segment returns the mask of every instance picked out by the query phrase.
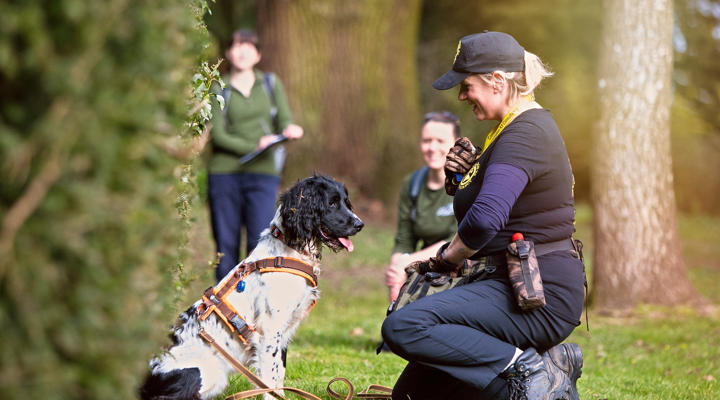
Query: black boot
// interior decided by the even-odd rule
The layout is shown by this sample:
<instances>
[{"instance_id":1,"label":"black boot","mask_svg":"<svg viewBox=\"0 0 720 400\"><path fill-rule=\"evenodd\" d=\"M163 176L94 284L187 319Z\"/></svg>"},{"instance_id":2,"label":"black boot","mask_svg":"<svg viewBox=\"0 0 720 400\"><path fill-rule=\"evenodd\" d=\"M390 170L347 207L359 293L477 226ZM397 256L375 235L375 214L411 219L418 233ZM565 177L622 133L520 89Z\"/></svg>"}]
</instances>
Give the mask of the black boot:
<instances>
[{"instance_id":1,"label":"black boot","mask_svg":"<svg viewBox=\"0 0 720 400\"><path fill-rule=\"evenodd\" d=\"M529 348L520 355L514 364L500 375L508 382L510 400L572 400L571 393L572 383L568 374L557 366L552 358L540 356L534 348Z\"/></svg>"},{"instance_id":2,"label":"black boot","mask_svg":"<svg viewBox=\"0 0 720 400\"><path fill-rule=\"evenodd\" d=\"M579 396L576 385L577 380L582 374L583 359L582 358L582 352L579 346L574 343L564 343L553 347L543 354L543 358L546 363L552 363L568 375L570 382L570 400L579 400Z\"/></svg>"}]
</instances>

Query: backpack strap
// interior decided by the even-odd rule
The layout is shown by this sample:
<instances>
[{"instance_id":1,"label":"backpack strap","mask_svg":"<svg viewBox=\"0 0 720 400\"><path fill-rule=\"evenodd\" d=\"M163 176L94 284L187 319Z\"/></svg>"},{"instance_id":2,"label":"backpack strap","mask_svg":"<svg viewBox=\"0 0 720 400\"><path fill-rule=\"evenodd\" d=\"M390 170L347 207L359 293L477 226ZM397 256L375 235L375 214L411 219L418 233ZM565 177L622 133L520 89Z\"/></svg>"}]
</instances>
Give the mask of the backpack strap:
<instances>
[{"instance_id":1,"label":"backpack strap","mask_svg":"<svg viewBox=\"0 0 720 400\"><path fill-rule=\"evenodd\" d=\"M222 114L225 125L225 129L228 129L229 125L228 110L229 106L229 102L231 93L231 89L228 84L222 89L220 94L224 100L224 107L222 107Z\"/></svg>"},{"instance_id":2,"label":"backpack strap","mask_svg":"<svg viewBox=\"0 0 720 400\"><path fill-rule=\"evenodd\" d=\"M279 130L277 118L278 110L275 99L274 91L275 83L275 74L271 72L264 73L262 84L263 88L271 103L270 114L275 131ZM228 125L227 111L231 93L231 88L227 85L221 90L221 95L224 99L225 105L222 110L222 113L225 118L226 126Z\"/></svg>"},{"instance_id":3,"label":"backpack strap","mask_svg":"<svg viewBox=\"0 0 720 400\"><path fill-rule=\"evenodd\" d=\"M411 201L410 217L413 222L416 218L417 210L417 200L423 184L428 173L429 167L425 166L414 172L411 178L409 188L409 193Z\"/></svg>"},{"instance_id":4,"label":"backpack strap","mask_svg":"<svg viewBox=\"0 0 720 400\"><path fill-rule=\"evenodd\" d=\"M262 81L264 91L265 91L270 101L271 105L270 114L275 132L278 133L279 129L277 118L278 111L275 97L274 93L275 83L275 74L271 72L264 73L263 83Z\"/></svg>"}]
</instances>

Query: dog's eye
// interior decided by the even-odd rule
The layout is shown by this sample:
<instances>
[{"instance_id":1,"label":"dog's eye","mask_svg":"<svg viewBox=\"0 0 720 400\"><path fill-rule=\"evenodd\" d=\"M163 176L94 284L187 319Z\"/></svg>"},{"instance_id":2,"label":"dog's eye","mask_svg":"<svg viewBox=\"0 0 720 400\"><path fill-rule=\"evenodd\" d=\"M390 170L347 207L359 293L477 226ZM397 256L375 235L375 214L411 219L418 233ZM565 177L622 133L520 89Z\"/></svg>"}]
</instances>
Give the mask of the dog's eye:
<instances>
[{"instance_id":1,"label":"dog's eye","mask_svg":"<svg viewBox=\"0 0 720 400\"><path fill-rule=\"evenodd\" d=\"M340 203L340 198L337 196L333 196L329 201L329 206L332 208L338 208Z\"/></svg>"}]
</instances>

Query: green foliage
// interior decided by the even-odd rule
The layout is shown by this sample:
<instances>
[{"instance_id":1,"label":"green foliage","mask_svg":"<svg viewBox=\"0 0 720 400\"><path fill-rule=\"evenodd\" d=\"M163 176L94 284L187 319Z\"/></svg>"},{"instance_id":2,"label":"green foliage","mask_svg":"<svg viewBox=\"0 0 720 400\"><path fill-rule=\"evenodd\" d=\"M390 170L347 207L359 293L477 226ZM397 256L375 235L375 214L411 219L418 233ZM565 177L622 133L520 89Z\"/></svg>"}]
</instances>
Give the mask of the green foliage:
<instances>
[{"instance_id":1,"label":"green foliage","mask_svg":"<svg viewBox=\"0 0 720 400\"><path fill-rule=\"evenodd\" d=\"M0 194L1 231L0 236L0 324L6 328L0 348L0 398L8 398L72 399L131 398L163 331L155 321L168 320L175 281L182 276L185 236L183 207L189 207L194 188L177 185L188 172L168 152L165 144L182 130L187 136L204 116L194 104L201 104L205 93L198 89L200 97L192 101L191 79L207 38L199 16L207 8L204 0L194 2L111 0L96 3L76 0L4 2L0 5L0 130L0 168L3 178ZM213 76L212 68L202 66L195 90ZM195 112L188 115L188 101Z\"/></svg>"},{"instance_id":2,"label":"green foliage","mask_svg":"<svg viewBox=\"0 0 720 400\"><path fill-rule=\"evenodd\" d=\"M711 310L707 313L683 308L663 308L642 306L622 317L599 316L590 310L590 331L583 325L577 328L567 341L579 343L584 354L584 369L578 386L581 399L693 399L697 400L714 399L720 397L720 348L716 345L720 339L720 313ZM331 378L338 376L348 377L358 391L370 384L393 385L405 365L405 360L388 353L375 354L375 348L380 339L380 329L385 313L387 291L383 284L383 272L392 247L392 230L367 221L367 226L354 239L356 251L352 253L327 254L324 258L319 283L322 296L289 347L286 385L300 388L330 400L324 389ZM707 245L706 237L717 237L720 219L697 216L681 216L680 223L686 262L697 276L695 283L708 282L697 289L718 302L716 286L707 281L718 277L720 264L706 259L720 259L720 248ZM593 246L591 232L592 213L589 206L580 204L577 215L577 236L582 238L586 246L586 258ZM236 376L224 395L252 388L251 384L242 376ZM341 384L335 384L334 391L345 391Z\"/></svg>"},{"instance_id":3,"label":"green foliage","mask_svg":"<svg viewBox=\"0 0 720 400\"><path fill-rule=\"evenodd\" d=\"M222 60L218 60L217 63L211 66L208 62L202 62L199 69L192 78L193 88L193 100L196 105L191 111L191 117L188 124L192 131L196 135L202 135L207 126L206 125L212 116L210 98L215 97L221 108L225 108L225 100L223 96L212 91L213 82L218 82L221 89L226 86L220 77L219 66Z\"/></svg>"}]
</instances>

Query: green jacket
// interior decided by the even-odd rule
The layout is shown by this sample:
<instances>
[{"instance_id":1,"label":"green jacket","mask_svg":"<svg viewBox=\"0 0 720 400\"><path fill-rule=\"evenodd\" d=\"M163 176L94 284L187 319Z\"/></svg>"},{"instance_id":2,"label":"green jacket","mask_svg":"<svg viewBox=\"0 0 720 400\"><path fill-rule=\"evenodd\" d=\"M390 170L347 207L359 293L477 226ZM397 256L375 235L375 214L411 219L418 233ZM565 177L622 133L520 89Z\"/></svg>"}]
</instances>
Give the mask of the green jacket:
<instances>
[{"instance_id":1,"label":"green jacket","mask_svg":"<svg viewBox=\"0 0 720 400\"><path fill-rule=\"evenodd\" d=\"M224 111L220 109L218 101L213 97L211 102L213 115L212 119L211 144L212 154L209 161L208 169L209 173L227 173L248 172L275 175L279 175L281 171L275 171L272 150L267 151L241 167L238 161L240 157L255 150L259 140L262 136L275 133L279 133L292 123L292 116L288 105L284 87L276 76L273 92L277 109L278 132L274 131L273 123L270 113L271 101L263 87L264 72L256 69L255 74L256 79L248 98L231 86L228 78L224 78L230 91L229 101ZM220 90L216 87L216 93L220 94Z\"/></svg>"},{"instance_id":2,"label":"green jacket","mask_svg":"<svg viewBox=\"0 0 720 400\"><path fill-rule=\"evenodd\" d=\"M427 186L427 176L423 183L417 199L416 216L414 222L409 215L412 205L409 190L412 173L403 179L398 204L398 225L393 253L411 253L417 251L418 243L421 242L421 249L442 240L450 241L457 230L457 223L453 210L453 198L445 193L444 187L438 190L430 190Z\"/></svg>"}]
</instances>

